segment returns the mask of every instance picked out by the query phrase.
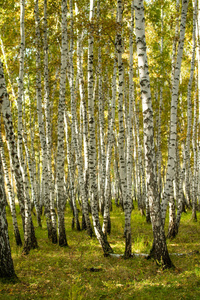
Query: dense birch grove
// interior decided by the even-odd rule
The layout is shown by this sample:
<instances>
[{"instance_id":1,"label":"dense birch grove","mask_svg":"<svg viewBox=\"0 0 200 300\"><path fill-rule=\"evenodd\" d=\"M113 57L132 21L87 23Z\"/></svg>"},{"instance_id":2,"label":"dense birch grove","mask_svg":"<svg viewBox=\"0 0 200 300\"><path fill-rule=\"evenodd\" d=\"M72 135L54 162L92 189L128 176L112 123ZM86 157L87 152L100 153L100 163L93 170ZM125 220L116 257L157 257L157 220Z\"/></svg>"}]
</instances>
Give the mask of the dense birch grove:
<instances>
[{"instance_id":1,"label":"dense birch grove","mask_svg":"<svg viewBox=\"0 0 200 300\"><path fill-rule=\"evenodd\" d=\"M104 256L108 256L113 250L109 242L109 235L112 230L110 212L114 204L124 212L124 258L133 257L131 227L135 225L131 215L132 209L139 209L144 219L152 225L153 235L152 248L149 255L166 268L173 267L167 248L166 238L173 238L178 234L182 212L189 210L193 220L197 220L196 211L200 209L200 192L199 177L200 173L199 138L200 106L200 80L198 74L200 66L200 5L197 0L168 1L118 0L62 1L46 0L15 1L5 0L0 8L0 40L1 44L0 57L2 64L0 71L1 128L0 133L0 167L4 169L0 179L1 190L0 239L2 247L8 247L7 262L11 269L8 273L4 270L5 250L0 251L0 277L15 275L12 263L6 226L5 205L9 205L12 216L14 233L17 245L23 245L16 217L16 205L19 205L24 235L23 254L28 254L30 250L38 247L31 215L36 214L38 226L46 228L49 241L67 247L69 243L65 229L65 207L69 204L73 217L72 230L86 230L90 237L96 236L102 248ZM46 224L40 222L43 214L45 215ZM169 213L169 225L165 220Z\"/></svg>"}]
</instances>

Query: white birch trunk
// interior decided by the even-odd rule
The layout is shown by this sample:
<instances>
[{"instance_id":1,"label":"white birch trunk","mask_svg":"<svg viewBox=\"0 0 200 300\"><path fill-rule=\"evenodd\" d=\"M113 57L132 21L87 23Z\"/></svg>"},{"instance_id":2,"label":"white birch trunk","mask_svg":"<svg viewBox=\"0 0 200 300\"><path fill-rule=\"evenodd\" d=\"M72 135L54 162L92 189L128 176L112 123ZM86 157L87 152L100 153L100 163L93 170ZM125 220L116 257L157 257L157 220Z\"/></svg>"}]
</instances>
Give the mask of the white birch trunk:
<instances>
[{"instance_id":1,"label":"white birch trunk","mask_svg":"<svg viewBox=\"0 0 200 300\"><path fill-rule=\"evenodd\" d=\"M72 224L72 230L74 226L73 224L75 223L76 224L76 228L79 232L81 230L78 216L78 211L76 203L76 197L74 183L74 175L75 171L73 168L72 161L73 159L71 151L72 151L72 148L70 144L70 140L68 130L68 124L67 117L65 114L65 132L67 148L67 154L68 170L69 182L70 196L72 204L73 217Z\"/></svg>"},{"instance_id":2,"label":"white birch trunk","mask_svg":"<svg viewBox=\"0 0 200 300\"><path fill-rule=\"evenodd\" d=\"M186 147L185 158L186 166L185 173L186 193L186 198L188 203L190 203L192 199L191 200L192 194L192 183L190 175L191 165L190 159L191 153L190 154L191 139L192 119L192 105L191 96L193 79L195 64L195 60L196 40L196 29L197 9L197 1L195 1L193 9L193 22L192 49L192 56L191 63L190 76L188 84L187 95L187 126ZM195 205L196 204L192 203L194 215L194 219L196 219L195 214Z\"/></svg>"},{"instance_id":3,"label":"white birch trunk","mask_svg":"<svg viewBox=\"0 0 200 300\"><path fill-rule=\"evenodd\" d=\"M136 189L137 193L138 207L140 210L142 215L144 214L144 210L146 205L146 220L148 224L150 221L149 206L149 202L147 197L146 196L146 189L145 176L145 172L144 170L145 166L143 162L143 156L142 145L140 137L139 126L139 120L138 115L139 109L139 105L136 106L135 98L134 96L133 103L134 111L134 115L136 135L135 139L136 139L135 143L136 149L135 157L136 171L136 177L137 175L136 184L137 188Z\"/></svg>"},{"instance_id":4,"label":"white birch trunk","mask_svg":"<svg viewBox=\"0 0 200 300\"><path fill-rule=\"evenodd\" d=\"M64 117L65 105L66 83L67 61L68 48L67 43L67 0L62 0L61 4L62 18L62 34L61 57L61 63L60 86L59 96L58 115L58 129L57 152L57 167L56 171L57 189L57 200L58 220L58 224L59 246L68 246L67 241L65 230L64 216L64 212L65 208L64 205L65 201L64 192L64 164L65 160L64 145Z\"/></svg>"},{"instance_id":5,"label":"white birch trunk","mask_svg":"<svg viewBox=\"0 0 200 300\"><path fill-rule=\"evenodd\" d=\"M125 224L125 233L126 243L124 257L128 258L132 256L132 247L131 242L132 244L131 235L131 223L132 201L132 166L133 160L132 156L133 148L132 132L133 116L133 92L134 94L133 87L134 89L133 80L133 45L134 11L134 3L132 0L131 5L131 24L129 30L129 49L130 53L129 62L129 110L127 113L128 116L127 121L127 131L126 140L127 142L126 147L127 151L126 156L126 161L127 166L126 170L127 172L126 176L127 182L126 198L124 200Z\"/></svg>"},{"instance_id":6,"label":"white birch trunk","mask_svg":"<svg viewBox=\"0 0 200 300\"><path fill-rule=\"evenodd\" d=\"M129 112L127 128L127 195L131 205L132 203L132 174L133 158L132 154L133 152L133 137L132 133L133 129L133 102L134 94L133 73L133 39L134 19L134 4L132 0L131 7L131 24L129 30L129 50L130 54L129 63Z\"/></svg>"},{"instance_id":7,"label":"white birch trunk","mask_svg":"<svg viewBox=\"0 0 200 300\"><path fill-rule=\"evenodd\" d=\"M10 203L10 208L12 217L12 221L14 230L15 239L16 243L18 246L22 246L22 243L20 234L18 226L16 211L15 204L15 198L14 194L13 189L10 182L7 164L5 154L3 142L1 133L1 129L0 131L0 153L3 170L5 178L5 182L7 187L9 203Z\"/></svg>"},{"instance_id":8,"label":"white birch trunk","mask_svg":"<svg viewBox=\"0 0 200 300\"><path fill-rule=\"evenodd\" d=\"M21 35L20 54L20 66L19 70L18 93L18 147L18 154L23 181L24 186L25 198L25 222L24 241L23 254L28 254L31 248L35 248L34 243L32 246L32 237L31 239L32 231L31 207L31 201L29 195L29 183L26 163L24 159L23 150L23 141L22 137L23 127L22 104L24 93L23 83L24 77L24 66L25 44L25 29L24 25L25 7L25 0L20 0L20 31Z\"/></svg>"},{"instance_id":9,"label":"white birch trunk","mask_svg":"<svg viewBox=\"0 0 200 300\"><path fill-rule=\"evenodd\" d=\"M33 202L34 202L36 211L38 226L42 227L41 218L41 209L39 199L38 186L36 168L36 162L34 145L35 129L35 120L36 112L34 112L34 120L32 121L31 99L29 87L30 87L29 76L28 77L28 87L29 107L29 112L30 116L29 120L30 126L30 139L31 145L29 150L28 148L26 138L26 136L23 136L25 150L28 162L29 171L30 175L30 180L32 180L31 185L31 190Z\"/></svg>"},{"instance_id":10,"label":"white birch trunk","mask_svg":"<svg viewBox=\"0 0 200 300\"><path fill-rule=\"evenodd\" d=\"M154 240L153 247L151 251L150 256L154 257L158 263L163 265L163 267L168 268L172 267L172 263L168 253L163 223L162 221L160 205L160 201L158 192L155 155L154 138L153 115L150 86L150 82L148 70L148 66L146 50L145 29L144 6L142 0L135 0L134 4L135 8L136 39L137 47L138 63L140 83L142 101L143 117L144 139L145 161L146 173L147 195L149 199L151 221L153 230Z\"/></svg>"},{"instance_id":11,"label":"white birch trunk","mask_svg":"<svg viewBox=\"0 0 200 300\"><path fill-rule=\"evenodd\" d=\"M24 130L23 137L24 144L26 156L28 164L29 174L30 178L31 188L32 199L34 203L36 211L37 221L39 227L42 227L41 221L41 217L39 203L37 198L37 194L34 177L34 171L32 163L32 158L31 160L30 153L28 148L27 141L26 133Z\"/></svg>"},{"instance_id":12,"label":"white birch trunk","mask_svg":"<svg viewBox=\"0 0 200 300\"><path fill-rule=\"evenodd\" d=\"M176 204L177 208L176 221L177 232L178 234L178 230L180 222L181 216L183 209L183 180L182 171L180 163L180 158L178 146L178 140L177 143L177 147L176 160L176 164L175 168L176 175L175 175L177 178L175 182L176 196Z\"/></svg>"},{"instance_id":13,"label":"white birch trunk","mask_svg":"<svg viewBox=\"0 0 200 300\"><path fill-rule=\"evenodd\" d=\"M70 110L73 112L72 121L74 123L73 130L77 123L76 110L75 100L74 83L74 75L73 58L74 44L73 37L74 33L73 24L73 0L70 0L70 41L69 62L69 77L70 85L71 101L71 105L74 107ZM80 230L80 226L78 216L78 212L76 203L76 199L74 191L74 186L73 171L71 161L72 157L71 153L71 149L68 138L68 132L66 118L65 116L65 121L67 149L67 156L68 162L69 176L71 188L72 197L73 213L75 220L77 230ZM72 133L74 135L75 133L76 137L74 138L77 138L77 134L74 129Z\"/></svg>"},{"instance_id":14,"label":"white birch trunk","mask_svg":"<svg viewBox=\"0 0 200 300\"><path fill-rule=\"evenodd\" d=\"M198 183L198 169L197 160L198 162L197 155L197 78L195 81L195 90L194 105L194 109L193 128L192 143L194 159L193 176L192 196L192 216L193 220L197 221L197 216L196 212L197 206L197 201Z\"/></svg>"},{"instance_id":15,"label":"white birch trunk","mask_svg":"<svg viewBox=\"0 0 200 300\"><path fill-rule=\"evenodd\" d=\"M90 0L89 26L88 50L88 105L89 127L89 179L90 197L92 213L93 224L96 236L102 248L105 255L113 251L102 231L101 228L98 211L98 198L96 169L97 165L96 142L95 128L94 107L94 100L93 91L94 93L93 85L94 81L93 74L93 45L94 41L93 30L94 6L94 1Z\"/></svg>"},{"instance_id":16,"label":"white birch trunk","mask_svg":"<svg viewBox=\"0 0 200 300\"><path fill-rule=\"evenodd\" d=\"M172 92L171 105L170 131L168 153L168 158L167 169L166 180L163 197L162 202L162 215L163 223L164 225L168 201L171 211L175 207L173 193L173 182L175 174L175 163L176 151L177 129L177 115L178 97L179 83L181 67L182 57L184 44L185 30L187 10L188 4L188 0L183 1L181 17L180 36L175 70L173 82ZM176 225L174 217L176 217L172 211L171 216L173 219L170 226L169 230L172 232L176 232Z\"/></svg>"},{"instance_id":17,"label":"white birch trunk","mask_svg":"<svg viewBox=\"0 0 200 300\"><path fill-rule=\"evenodd\" d=\"M180 11L179 13L180 7L180 0L176 0L176 20L175 33L173 41L172 50L172 65L171 80L171 84L173 88L174 82L175 67L176 61L176 55L177 47L177 43L179 39L179 17Z\"/></svg>"},{"instance_id":18,"label":"white birch trunk","mask_svg":"<svg viewBox=\"0 0 200 300\"><path fill-rule=\"evenodd\" d=\"M122 53L123 49L121 32L122 28L122 1L118 0L117 5L117 23L119 28L118 30L116 43L118 62L119 81L118 88L118 111L119 133L118 143L119 151L119 161L120 177L122 188L122 193L123 203L126 197L127 184L126 177L125 155L125 145L124 147L125 139L124 128L123 107L123 91L124 77L123 68Z\"/></svg>"},{"instance_id":19,"label":"white birch trunk","mask_svg":"<svg viewBox=\"0 0 200 300\"><path fill-rule=\"evenodd\" d=\"M2 51L4 64L7 72L8 78L8 80L10 84L12 92L12 96L14 100L15 102L17 98L15 92L13 85L13 83L9 69L7 63L6 55L5 53L3 41L1 37L1 34L0 36L1 49ZM17 106L17 103L16 104Z\"/></svg>"},{"instance_id":20,"label":"white birch trunk","mask_svg":"<svg viewBox=\"0 0 200 300\"><path fill-rule=\"evenodd\" d=\"M46 140L47 154L48 176L49 197L50 199L50 212L52 223L52 241L55 245L57 242L57 225L56 214L55 210L54 197L53 198L54 193L53 191L55 187L54 187L52 179L52 158L51 160L52 154L52 150L51 125L50 98L49 77L48 56L48 38L47 29L48 31L47 24L47 0L44 0L44 31L43 29L44 35L44 90L45 110L46 132Z\"/></svg>"},{"instance_id":21,"label":"white birch trunk","mask_svg":"<svg viewBox=\"0 0 200 300\"><path fill-rule=\"evenodd\" d=\"M190 203L191 199L191 192L190 171L191 167L190 160L190 150L191 138L192 118L192 106L191 95L193 78L194 70L195 57L196 39L196 9L197 3L195 3L195 5L193 15L193 40L192 54L191 65L190 76L188 85L187 96L187 127L186 146L186 154L185 152L186 158L186 171L185 175L186 189L186 198L189 203Z\"/></svg>"},{"instance_id":22,"label":"white birch trunk","mask_svg":"<svg viewBox=\"0 0 200 300\"><path fill-rule=\"evenodd\" d=\"M162 115L163 97L163 82L164 81L160 80L160 91L159 96L160 94L159 104L158 123L157 145L157 160L158 178L158 188L160 197L161 199L162 189L162 181L161 170L162 160L161 141L161 133ZM163 46L164 42L163 33L164 20L163 11L163 6L161 9L161 33L162 35L160 43L160 50L162 56L163 54ZM163 64L161 67L162 72L164 71L163 68Z\"/></svg>"},{"instance_id":23,"label":"white birch trunk","mask_svg":"<svg viewBox=\"0 0 200 300\"><path fill-rule=\"evenodd\" d=\"M13 167L16 184L17 195L19 203L20 211L22 219L23 229L24 229L25 216L24 209L25 211L24 204L24 195L23 182L22 177L21 170L19 167L19 161L17 153L17 149L14 131L12 120L12 116L11 112L10 105L6 88L5 79L2 74L1 83L1 88L0 92L1 92L0 96L3 97L2 113L3 115L5 131L6 131L6 137L11 164ZM3 68L1 63L0 66L0 73L3 74Z\"/></svg>"},{"instance_id":24,"label":"white birch trunk","mask_svg":"<svg viewBox=\"0 0 200 300\"><path fill-rule=\"evenodd\" d=\"M197 56L198 74L198 82L197 86L198 92L198 108L199 106L198 115L198 122L197 120L198 128L198 134L199 134L200 116L200 75L199 77L200 71L200 3L198 0L198 7L197 24ZM200 178L200 142L198 138L197 150L198 148L198 178ZM200 189L200 184L198 184L198 199L200 199ZM200 208L200 200L199 201L198 207Z\"/></svg>"},{"instance_id":25,"label":"white birch trunk","mask_svg":"<svg viewBox=\"0 0 200 300\"><path fill-rule=\"evenodd\" d=\"M115 60L114 65L112 83L112 95L111 112L111 116L109 124L108 139L107 147L106 152L106 166L105 187L105 193L104 200L105 198L104 208L103 221L103 225L102 230L105 235L107 235L107 233L110 233L110 206L109 208L110 204L109 198L110 194L110 188L109 184L110 178L110 169L112 152L114 133L113 131L115 118L115 113L116 93L116 75L117 69L116 62Z\"/></svg>"},{"instance_id":26,"label":"white birch trunk","mask_svg":"<svg viewBox=\"0 0 200 300\"><path fill-rule=\"evenodd\" d=\"M40 29L39 25L40 23L38 3L38 0L35 0L35 13L36 35L36 45L37 49L36 56L36 86L37 108L37 113L39 128L39 134L42 153L42 179L43 177L42 185L43 183L44 200L45 214L49 239L53 242L53 236L52 223L50 209L50 201L49 184L48 177L49 179L48 168L47 147L45 131L44 124L44 120L42 106L42 96L41 73L41 67L40 46L41 40Z\"/></svg>"},{"instance_id":27,"label":"white birch trunk","mask_svg":"<svg viewBox=\"0 0 200 300\"><path fill-rule=\"evenodd\" d=\"M77 115L76 110L76 105L74 91L74 84L73 79L74 75L73 64L73 40L71 40L70 53L70 74L69 78L70 82L71 102L71 107L72 123L71 127L72 135L72 142L75 152L76 162L78 170L78 178L80 189L80 194L82 202L82 213L83 211L82 220L82 228L87 230L89 236L92 236L93 234L92 228L89 216L88 204L87 187L87 174L84 179L84 163L82 155L82 148L80 142L78 127ZM78 46L78 69L79 81L81 89L80 91L81 103L85 102L84 86L83 81L82 65L81 56L81 50ZM86 162L86 168L88 168L87 163L87 137L85 136L87 133L87 122L85 118L87 113L84 113L83 120L84 126L83 124L84 146L84 153L86 153L85 164ZM72 1L71 3L71 14L72 12ZM80 37L78 37L79 43L80 41ZM77 12L77 6L76 8L76 14Z\"/></svg>"},{"instance_id":28,"label":"white birch trunk","mask_svg":"<svg viewBox=\"0 0 200 300\"><path fill-rule=\"evenodd\" d=\"M0 62L0 72L2 75L1 79L1 83L0 98L3 98L2 110L6 134L6 138L8 143L8 147L11 164L13 167L16 184L17 195L19 203L22 220L24 235L29 234L31 235L30 239L31 243L31 248L37 248L37 241L35 235L30 209L25 209L25 198L27 197L27 193L24 189L24 184L23 177L21 171L19 160L17 153L17 148L12 120L12 116L10 106L10 104L6 87L2 64ZM25 225L25 221L30 219L31 226L31 231L27 232ZM25 236L25 240L29 240L29 236ZM25 249L24 247L24 253L26 253ZM25 216L25 210L27 214ZM30 250L28 246L28 251Z\"/></svg>"},{"instance_id":29,"label":"white birch trunk","mask_svg":"<svg viewBox=\"0 0 200 300\"><path fill-rule=\"evenodd\" d=\"M122 14L123 10L122 5L122 0L117 0L117 23L119 28L117 35L116 45L118 57L118 68L119 76L118 99L118 109L119 131L119 136L118 140L119 148L119 160L120 178L122 190L122 197L123 205L125 216L125 227L124 231L125 237L125 257L129 257L132 255L131 250L131 220L130 216L131 216L132 205L130 205L130 200L127 194L127 176L126 172L125 153L126 153L125 148L125 133L123 113L123 97L124 95L123 90L124 80L123 63L122 59L123 45L122 37L121 33L122 29Z\"/></svg>"},{"instance_id":30,"label":"white birch trunk","mask_svg":"<svg viewBox=\"0 0 200 300\"><path fill-rule=\"evenodd\" d=\"M13 261L11 255L11 251L8 233L8 226L6 216L6 198L4 184L3 171L1 159L1 154L0 157L0 246L1 244L0 251L0 278L15 278L16 276L14 268ZM4 99L0 97L0 113L1 111L2 103ZM0 95L1 97L2 82L1 78L0 81ZM0 73L0 77L4 76L3 75L1 67ZM1 60L0 63L1 65Z\"/></svg>"}]
</instances>

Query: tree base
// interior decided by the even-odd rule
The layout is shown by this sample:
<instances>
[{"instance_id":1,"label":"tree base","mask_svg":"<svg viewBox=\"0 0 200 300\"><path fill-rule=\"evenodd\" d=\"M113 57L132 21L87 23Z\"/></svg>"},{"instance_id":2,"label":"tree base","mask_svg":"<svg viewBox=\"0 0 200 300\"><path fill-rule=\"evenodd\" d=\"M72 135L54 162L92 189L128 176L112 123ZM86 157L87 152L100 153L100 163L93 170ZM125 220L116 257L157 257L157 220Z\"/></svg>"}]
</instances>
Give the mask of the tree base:
<instances>
[{"instance_id":1,"label":"tree base","mask_svg":"<svg viewBox=\"0 0 200 300\"><path fill-rule=\"evenodd\" d=\"M84 214L82 214L82 230L86 230L87 228Z\"/></svg>"},{"instance_id":2,"label":"tree base","mask_svg":"<svg viewBox=\"0 0 200 300\"><path fill-rule=\"evenodd\" d=\"M31 242L30 241L26 241L25 240L24 245L22 252L22 255L28 255L31 249Z\"/></svg>"},{"instance_id":3,"label":"tree base","mask_svg":"<svg viewBox=\"0 0 200 300\"><path fill-rule=\"evenodd\" d=\"M78 217L76 219L76 227L77 231L81 231L81 228L80 223Z\"/></svg>"},{"instance_id":4,"label":"tree base","mask_svg":"<svg viewBox=\"0 0 200 300\"><path fill-rule=\"evenodd\" d=\"M147 214L146 217L146 222L147 224L151 224L151 221L150 214Z\"/></svg>"},{"instance_id":5,"label":"tree base","mask_svg":"<svg viewBox=\"0 0 200 300\"><path fill-rule=\"evenodd\" d=\"M57 236L57 232L55 228L53 226L52 231L52 238L51 236L52 242L53 244L57 244L58 241Z\"/></svg>"},{"instance_id":6,"label":"tree base","mask_svg":"<svg viewBox=\"0 0 200 300\"><path fill-rule=\"evenodd\" d=\"M1 272L0 275L0 282L4 284L12 283L13 284L20 282L20 281L19 279L15 273L11 275L10 274L2 276Z\"/></svg>"},{"instance_id":7,"label":"tree base","mask_svg":"<svg viewBox=\"0 0 200 300\"><path fill-rule=\"evenodd\" d=\"M126 232L125 233L125 240L126 238L125 243L126 243L125 248L124 258L127 259L131 258L132 256L133 258L132 252L132 248L131 233L129 232L130 233Z\"/></svg>"},{"instance_id":8,"label":"tree base","mask_svg":"<svg viewBox=\"0 0 200 300\"><path fill-rule=\"evenodd\" d=\"M59 236L59 246L62 247L68 247L67 239L65 233L61 234Z\"/></svg>"},{"instance_id":9,"label":"tree base","mask_svg":"<svg viewBox=\"0 0 200 300\"><path fill-rule=\"evenodd\" d=\"M192 213L192 220L195 222L197 222L197 218L196 209L194 210L193 208Z\"/></svg>"},{"instance_id":10,"label":"tree base","mask_svg":"<svg viewBox=\"0 0 200 300\"><path fill-rule=\"evenodd\" d=\"M170 224L168 229L168 233L167 238L171 239L175 238L178 232L177 224Z\"/></svg>"},{"instance_id":11,"label":"tree base","mask_svg":"<svg viewBox=\"0 0 200 300\"><path fill-rule=\"evenodd\" d=\"M110 216L109 214L108 221L107 230L107 234L110 235L111 233L111 223Z\"/></svg>"},{"instance_id":12,"label":"tree base","mask_svg":"<svg viewBox=\"0 0 200 300\"><path fill-rule=\"evenodd\" d=\"M172 262L170 258L167 250L161 252L161 247L158 247L158 249L155 249L155 245L153 242L152 250L151 248L149 256L147 256L147 259L153 259L155 260L157 265L161 267L163 270L166 269L175 268L175 267Z\"/></svg>"},{"instance_id":13,"label":"tree base","mask_svg":"<svg viewBox=\"0 0 200 300\"><path fill-rule=\"evenodd\" d=\"M21 237L19 232L17 232L16 234L15 232L15 237L16 245L21 247L22 246L22 242Z\"/></svg>"}]
</instances>

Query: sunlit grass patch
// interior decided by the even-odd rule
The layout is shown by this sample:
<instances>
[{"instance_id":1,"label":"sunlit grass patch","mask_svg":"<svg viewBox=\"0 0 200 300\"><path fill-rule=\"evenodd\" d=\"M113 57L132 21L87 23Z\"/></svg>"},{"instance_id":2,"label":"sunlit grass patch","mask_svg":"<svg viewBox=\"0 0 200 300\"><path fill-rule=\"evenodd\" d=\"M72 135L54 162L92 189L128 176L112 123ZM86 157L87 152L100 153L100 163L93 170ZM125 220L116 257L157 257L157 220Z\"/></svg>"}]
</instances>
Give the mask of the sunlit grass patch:
<instances>
[{"instance_id":1,"label":"sunlit grass patch","mask_svg":"<svg viewBox=\"0 0 200 300\"><path fill-rule=\"evenodd\" d=\"M29 256L21 256L22 249L16 246L14 239L11 216L8 210L8 219L12 252L16 272L21 282L14 283L5 283L0 282L0 299L18 299L22 300L33 299L107 299L169 299L169 294L171 299L200 299L200 255L197 250L200 249L199 237L200 235L200 229L199 222L191 222L191 211L183 214L178 236L172 240L167 240L169 252L173 253L184 254L180 256L171 255L171 258L176 267L176 270L163 270L159 269L155 262L139 255L125 261L122 257L104 257L103 252L96 238L89 238L86 231L77 232L71 229L72 214L67 204L66 217L65 215L67 239L70 247L61 248L50 243L47 236L46 223L43 217L43 228L37 227L36 219L33 214L33 221L36 226L35 230L38 241L39 248L35 250L31 250ZM145 218L135 209L132 213L132 249L134 253L149 253L153 240L151 224L146 224ZM115 253L123 254L125 245L123 234L124 218L124 213L121 208L116 208L114 204L111 214L112 230L110 235L108 235L108 239ZM22 234L22 223L18 212L19 225ZM166 232L168 224L166 220Z\"/></svg>"}]
</instances>

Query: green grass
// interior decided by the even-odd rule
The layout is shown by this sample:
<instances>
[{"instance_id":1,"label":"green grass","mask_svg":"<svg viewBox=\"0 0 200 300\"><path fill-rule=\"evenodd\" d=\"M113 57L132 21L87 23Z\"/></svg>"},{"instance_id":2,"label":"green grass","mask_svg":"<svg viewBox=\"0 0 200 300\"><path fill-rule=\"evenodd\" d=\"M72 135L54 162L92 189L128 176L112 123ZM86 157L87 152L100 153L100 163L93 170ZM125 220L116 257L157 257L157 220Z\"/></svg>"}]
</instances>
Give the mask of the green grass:
<instances>
[{"instance_id":1,"label":"green grass","mask_svg":"<svg viewBox=\"0 0 200 300\"><path fill-rule=\"evenodd\" d=\"M100 246L95 238L89 238L85 232L78 232L75 230L71 230L71 222L72 216L69 208L67 206L66 217L66 229L69 248L61 248L57 245L53 245L48 241L45 221L43 221L43 228L35 228L39 246L39 249L31 251L28 256L21 256L21 249L15 245L12 229L11 215L8 211L7 215L9 226L12 255L16 273L20 281L15 283L9 282L0 282L0 299L17 299L21 300L36 299L70 299L74 300L87 299L155 299L200 299L200 255L197 251L200 247L200 230L199 221L195 222L191 221L191 212L182 215L182 219L178 236L173 240L168 240L168 248L170 253L180 253L185 255L178 256L176 255L171 255L172 260L177 269L169 270L162 270L151 260L147 260L143 257L137 257L127 260L116 257L104 257ZM133 252L140 253L148 253L151 247L152 241L152 232L151 225L146 224L144 217L135 209L132 214ZM112 224L112 232L108 239L115 253L123 254L124 250L123 225L124 220L123 213L120 208L116 208L113 204L113 211L111 212ZM98 268L100 272L92 272L92 268ZM19 217L20 228L22 228ZM197 217L200 218L199 212Z\"/></svg>"}]
</instances>

